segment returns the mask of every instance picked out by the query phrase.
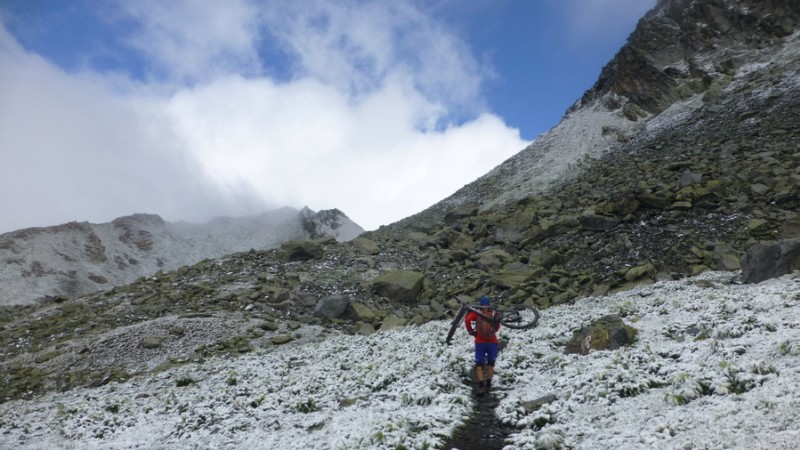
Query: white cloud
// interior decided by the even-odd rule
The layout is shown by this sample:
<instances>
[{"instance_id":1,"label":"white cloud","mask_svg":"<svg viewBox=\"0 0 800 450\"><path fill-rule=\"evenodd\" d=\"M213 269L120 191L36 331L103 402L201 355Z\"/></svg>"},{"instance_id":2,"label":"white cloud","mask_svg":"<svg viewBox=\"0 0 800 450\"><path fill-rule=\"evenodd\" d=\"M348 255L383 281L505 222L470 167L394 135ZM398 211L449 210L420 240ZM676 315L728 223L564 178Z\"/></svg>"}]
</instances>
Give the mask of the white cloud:
<instances>
[{"instance_id":1,"label":"white cloud","mask_svg":"<svg viewBox=\"0 0 800 450\"><path fill-rule=\"evenodd\" d=\"M4 30L0 30L0 94L3 100L0 104L0 190L3 194L3 214L0 220L0 232L24 227L52 225L73 220L108 221L117 216L139 212L155 212L175 218L204 219L211 213L240 212L258 202L248 197L246 207L236 208L209 183L196 175L198 166L192 155L170 138L171 131L151 99L139 91L139 96L115 94L109 86L118 84L119 80L102 79L90 74L68 75L39 57L25 53Z\"/></svg>"},{"instance_id":2,"label":"white cloud","mask_svg":"<svg viewBox=\"0 0 800 450\"><path fill-rule=\"evenodd\" d=\"M300 2L268 2L263 10L268 34L298 56L301 76L310 76L342 89L360 93L379 86L388 77L404 77L428 98L456 107L481 106L480 89L486 70L474 59L466 45L441 24L408 2L341 1L336 3L319 0Z\"/></svg>"},{"instance_id":3,"label":"white cloud","mask_svg":"<svg viewBox=\"0 0 800 450\"><path fill-rule=\"evenodd\" d=\"M120 12L135 22L134 32L128 36L128 44L146 56L157 71L156 75L179 81L207 80L221 74L244 71L254 73L259 71L260 66L257 48L259 15L253 4L246 0L173 0L166 2L155 0L117 1Z\"/></svg>"},{"instance_id":4,"label":"white cloud","mask_svg":"<svg viewBox=\"0 0 800 450\"><path fill-rule=\"evenodd\" d=\"M125 12L141 25L129 41L169 76L145 82L95 73L66 73L35 55L24 52L4 30L0 37L0 66L14 68L0 72L0 89L7 91L0 106L0 190L25 193L8 199L0 230L78 220L104 221L133 212L155 212L170 220L205 220L220 214L257 213L268 207L307 205L313 209L339 208L368 230L387 224L426 208L483 174L525 146L517 131L492 114L472 114L467 120L455 121L453 112L482 111L481 69L461 42L406 3L346 2L334 7L325 2L252 3L243 1L221 5L186 1L176 3L124 2ZM289 80L269 78L256 54L257 47L269 43L296 57Z\"/></svg>"},{"instance_id":5,"label":"white cloud","mask_svg":"<svg viewBox=\"0 0 800 450\"><path fill-rule=\"evenodd\" d=\"M210 177L222 185L245 183L264 198L279 202L295 204L301 201L315 209L340 208L359 224L371 229L420 211L486 172L525 146L517 131L509 129L497 116L483 115L472 121L438 131L421 131L414 125L436 108L414 91L391 83L354 103L338 90L308 78L285 85L277 85L267 80L249 80L233 77L180 93L168 103L176 132L188 148L192 148Z\"/></svg>"}]
</instances>

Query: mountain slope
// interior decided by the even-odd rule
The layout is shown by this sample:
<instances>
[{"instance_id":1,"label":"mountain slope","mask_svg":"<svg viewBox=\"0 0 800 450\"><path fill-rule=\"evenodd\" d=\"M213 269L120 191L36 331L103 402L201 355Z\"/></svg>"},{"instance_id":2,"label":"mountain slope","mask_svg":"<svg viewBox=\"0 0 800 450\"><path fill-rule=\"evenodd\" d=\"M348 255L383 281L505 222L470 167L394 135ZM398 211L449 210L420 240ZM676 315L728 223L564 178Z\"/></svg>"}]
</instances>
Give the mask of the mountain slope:
<instances>
[{"instance_id":1,"label":"mountain slope","mask_svg":"<svg viewBox=\"0 0 800 450\"><path fill-rule=\"evenodd\" d=\"M193 264L205 258L216 258L227 254L255 249L260 250L274 248L291 239L311 239L326 235L333 236L342 241L350 240L364 231L338 210L314 212L306 208L301 211L285 208L250 217L216 219L206 224L172 223L166 222L156 215L139 214L118 218L110 223L96 224L74 222L53 227L24 229L0 235L0 304L24 304L47 297L73 297L131 282L142 276L149 276L160 270L173 270L181 266Z\"/></svg>"},{"instance_id":2,"label":"mountain slope","mask_svg":"<svg viewBox=\"0 0 800 450\"><path fill-rule=\"evenodd\" d=\"M404 235L440 249L439 254L454 266L451 277L478 284L477 293L504 292L518 301L532 300L542 307L658 279L673 279L707 270L737 270L745 250L759 241L800 236L800 155L797 150L800 136L800 4L788 1L760 2L701 2L663 1L642 19L631 39L604 71L600 81L569 111L560 124L517 155L428 210L367 235L379 240ZM669 95L654 85L652 98L636 94L630 83L648 81L646 74L656 70L671 78ZM715 30L710 18L727 17L740 28ZM689 68L699 65L704 71L698 84ZM449 296L454 290L442 282L436 295ZM630 53L639 54L639 64L623 64ZM707 30L703 41L697 41L697 29ZM666 27L671 33L656 32ZM627 114L632 109L644 114Z\"/></svg>"},{"instance_id":3,"label":"mountain slope","mask_svg":"<svg viewBox=\"0 0 800 450\"><path fill-rule=\"evenodd\" d=\"M629 145L629 141L643 135L659 141L657 134L666 127L698 126L698 117L689 115L709 110L719 112L732 105L743 112L759 111L748 107L749 98L736 99L738 95L778 98L784 95L796 96L798 80L798 39L796 33L800 19L800 4L792 0L758 1L725 1L663 0L640 21L627 43L602 71L598 81L571 107L558 125L535 140L531 145L482 177L422 213L400 222L403 226L428 225L441 220L449 213L475 208L485 210L551 191L586 176L592 160L614 152L635 153L642 144ZM713 119L705 116L708 126L714 126Z\"/></svg>"},{"instance_id":4,"label":"mountain slope","mask_svg":"<svg viewBox=\"0 0 800 450\"><path fill-rule=\"evenodd\" d=\"M514 448L716 448L790 447L797 439L798 307L796 274L757 285L742 285L739 260L753 244L777 238L800 237L800 4L794 1L707 1L665 0L643 18L629 42L557 127L492 172L422 213L347 242L319 239L277 249L237 253L149 276L108 291L47 304L0 308L0 424L10 431L0 437L9 446L35 446L38 440L63 446L132 447L140 443L159 445L269 447L273 438L301 448L334 444L353 448L437 446L469 417L470 343L464 334L453 349L438 344L456 308L483 295L542 308L540 327L516 334L498 364L498 415L514 432L507 442ZM562 354L568 335L605 314L617 314L639 330L636 343L615 351L593 351L583 357ZM535 411L526 401L554 392L554 401ZM93 254L91 240L78 241L83 252Z\"/></svg>"}]
</instances>

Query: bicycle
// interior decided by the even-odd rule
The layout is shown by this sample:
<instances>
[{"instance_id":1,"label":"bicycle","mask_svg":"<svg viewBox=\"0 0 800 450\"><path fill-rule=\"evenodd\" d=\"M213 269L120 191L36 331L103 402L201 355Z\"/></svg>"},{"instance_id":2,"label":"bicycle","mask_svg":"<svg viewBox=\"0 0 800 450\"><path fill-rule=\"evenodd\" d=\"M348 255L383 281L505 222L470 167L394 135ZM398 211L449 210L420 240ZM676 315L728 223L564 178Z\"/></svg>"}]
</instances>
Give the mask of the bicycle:
<instances>
[{"instance_id":1,"label":"bicycle","mask_svg":"<svg viewBox=\"0 0 800 450\"><path fill-rule=\"evenodd\" d=\"M446 344L450 345L453 337L456 331L461 325L466 315L470 312L474 312L484 318L491 321L499 321L500 324L511 329L526 329L534 327L538 322L540 315L538 309L532 306L518 305L503 307L472 305L464 304L461 307L451 323L451 327L446 338ZM488 315L483 312L488 309L493 310L493 315Z\"/></svg>"}]
</instances>

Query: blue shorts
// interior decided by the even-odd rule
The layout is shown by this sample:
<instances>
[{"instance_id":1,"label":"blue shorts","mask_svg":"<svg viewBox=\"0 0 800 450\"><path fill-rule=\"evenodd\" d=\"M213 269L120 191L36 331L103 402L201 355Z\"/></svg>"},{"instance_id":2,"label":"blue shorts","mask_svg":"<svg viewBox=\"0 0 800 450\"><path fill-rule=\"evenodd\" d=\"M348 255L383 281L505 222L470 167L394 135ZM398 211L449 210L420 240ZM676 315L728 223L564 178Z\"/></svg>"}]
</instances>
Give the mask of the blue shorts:
<instances>
[{"instance_id":1,"label":"blue shorts","mask_svg":"<svg viewBox=\"0 0 800 450\"><path fill-rule=\"evenodd\" d=\"M475 343L475 360L477 365L484 365L482 364L494 365L498 354L498 343Z\"/></svg>"}]
</instances>

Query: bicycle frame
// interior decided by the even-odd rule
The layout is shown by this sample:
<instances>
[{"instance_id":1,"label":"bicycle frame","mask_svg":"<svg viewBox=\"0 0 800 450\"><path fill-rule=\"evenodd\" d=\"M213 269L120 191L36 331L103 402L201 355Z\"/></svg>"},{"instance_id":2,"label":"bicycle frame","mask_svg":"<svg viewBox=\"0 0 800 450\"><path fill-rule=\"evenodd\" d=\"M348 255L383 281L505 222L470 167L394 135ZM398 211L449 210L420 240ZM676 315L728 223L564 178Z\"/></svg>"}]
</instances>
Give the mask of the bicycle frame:
<instances>
[{"instance_id":1,"label":"bicycle frame","mask_svg":"<svg viewBox=\"0 0 800 450\"><path fill-rule=\"evenodd\" d=\"M488 309L495 311L497 309L491 306L469 305L462 305L458 312L451 323L451 327L446 340L447 345L451 344L452 338L467 314L469 312L474 312L484 318L491 321L496 321L496 318L483 312Z\"/></svg>"},{"instance_id":2,"label":"bicycle frame","mask_svg":"<svg viewBox=\"0 0 800 450\"><path fill-rule=\"evenodd\" d=\"M452 322L445 342L449 345L456 331L460 326L468 312L473 312L486 319L492 321L496 321L508 328L513 329L527 329L535 326L538 322L540 316L538 310L534 307L521 307L517 306L510 310L497 307L493 305L488 306L474 305L462 305ZM529 310L533 313L533 318L525 323L519 323L521 320L520 312L522 309ZM487 309L493 311L492 315L486 314Z\"/></svg>"}]
</instances>

